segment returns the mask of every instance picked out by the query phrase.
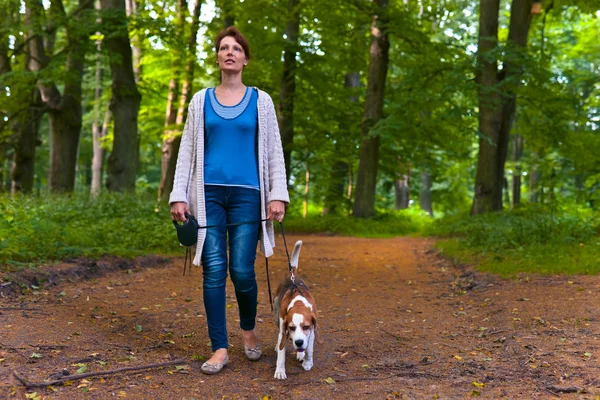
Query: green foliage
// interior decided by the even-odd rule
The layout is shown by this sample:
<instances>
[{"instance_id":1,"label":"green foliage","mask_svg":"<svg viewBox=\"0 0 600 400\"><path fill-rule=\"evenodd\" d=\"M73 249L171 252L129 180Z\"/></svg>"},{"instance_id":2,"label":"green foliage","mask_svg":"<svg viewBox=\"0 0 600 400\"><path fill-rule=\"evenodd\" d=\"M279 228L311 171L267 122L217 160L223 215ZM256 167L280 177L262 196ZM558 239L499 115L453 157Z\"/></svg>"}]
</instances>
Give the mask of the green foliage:
<instances>
[{"instance_id":1,"label":"green foliage","mask_svg":"<svg viewBox=\"0 0 600 400\"><path fill-rule=\"evenodd\" d=\"M362 237L391 237L420 232L431 223L431 218L424 214L414 210L400 211L381 213L370 219L361 219L348 216L334 215L328 215L322 216L315 213L311 213L305 218L293 214L286 217L284 224L284 228L287 232L302 233L311 233L334 234Z\"/></svg>"},{"instance_id":2,"label":"green foliage","mask_svg":"<svg viewBox=\"0 0 600 400\"><path fill-rule=\"evenodd\" d=\"M93 199L85 195L61 196L45 196L33 197L21 196L14 198L0 196L0 265L18 262L39 262L81 256L96 257L105 254L129 257L151 253L170 254L177 254L181 251L166 207L158 208L154 199L147 197L117 194L112 194Z\"/></svg>"},{"instance_id":3,"label":"green foliage","mask_svg":"<svg viewBox=\"0 0 600 400\"><path fill-rule=\"evenodd\" d=\"M430 235L441 236L453 236L453 239L440 241L437 245L445 255L456 259L460 262L477 263L480 270L511 276L521 272L551 274L556 273L583 274L600 273L600 239L598 235L600 226L600 215L577 209L563 210L540 207L526 207L510 212L485 214L473 217L462 215L444 218L431 225L425 232Z\"/></svg>"}]
</instances>

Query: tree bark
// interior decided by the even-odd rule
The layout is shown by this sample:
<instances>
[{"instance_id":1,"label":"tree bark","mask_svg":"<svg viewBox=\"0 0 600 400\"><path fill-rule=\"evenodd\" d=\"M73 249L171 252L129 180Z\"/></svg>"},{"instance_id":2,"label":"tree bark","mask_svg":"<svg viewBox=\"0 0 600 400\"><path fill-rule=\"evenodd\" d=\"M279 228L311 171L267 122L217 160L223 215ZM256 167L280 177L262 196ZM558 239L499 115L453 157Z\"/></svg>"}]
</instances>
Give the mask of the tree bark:
<instances>
[{"instance_id":1,"label":"tree bark","mask_svg":"<svg viewBox=\"0 0 600 400\"><path fill-rule=\"evenodd\" d=\"M36 145L40 119L43 113L39 91L35 86L34 80L23 85L28 92L29 96L23 96L25 103L19 105L22 110L16 116L10 115L8 110L0 109L0 116L9 118L8 123L14 132L12 165L10 169L10 177L11 183L6 188L10 187L13 194L20 192L30 193L33 189ZM0 29L0 76L12 72L12 67L10 62L8 45L9 39L7 30ZM14 21L14 15L17 11L14 4L0 5L0 18L4 21ZM9 143L3 140L0 146L0 160L3 172ZM4 191L5 181L4 173L2 173L0 184L0 191ZM16 92L10 96L15 100ZM7 102L13 99L6 97ZM26 32L25 39L29 36ZM5 97L4 92L0 96ZM26 69L28 68L26 59Z\"/></svg>"},{"instance_id":2,"label":"tree bark","mask_svg":"<svg viewBox=\"0 0 600 400\"><path fill-rule=\"evenodd\" d=\"M419 196L419 202L421 210L426 211L433 218L433 212L431 192L432 181L430 172L421 172L421 188Z\"/></svg>"},{"instance_id":3,"label":"tree bark","mask_svg":"<svg viewBox=\"0 0 600 400\"><path fill-rule=\"evenodd\" d=\"M181 134L184 123L187 117L187 110L193 91L192 85L194 77L196 60L195 56L196 52L197 34L199 27L199 20L202 1L197 0L193 12L191 30L187 42L187 50L185 53L185 70L178 107L175 109L175 102L176 94L171 92L171 84L176 84L171 81L167 107L165 139L163 142L161 166L161 178L158 196L160 201L167 201L172 190L174 181L174 176L179 148L181 140ZM169 121L173 121L171 124L171 130L169 133Z\"/></svg>"},{"instance_id":4,"label":"tree bark","mask_svg":"<svg viewBox=\"0 0 600 400\"><path fill-rule=\"evenodd\" d=\"M141 59L142 57L141 40L137 33L131 37L132 52L133 68L136 85L139 82L142 72L142 68ZM137 14L138 5L136 0L125 0L126 8L126 14L129 19L135 18Z\"/></svg>"},{"instance_id":5,"label":"tree bark","mask_svg":"<svg viewBox=\"0 0 600 400\"><path fill-rule=\"evenodd\" d=\"M102 139L106 134L106 129L111 112L107 109L103 124L101 124L101 101L103 89L102 83L103 71L101 56L101 40L96 40L96 57L95 88L94 119L92 124L93 144L93 151L91 171L92 176L91 181L91 187L90 191L91 195L96 196L102 192L102 182L104 166L104 160L105 152L102 146ZM95 8L99 14L101 10L99 0L95 0ZM95 33L100 36L100 31ZM99 24L102 19L98 19Z\"/></svg>"},{"instance_id":6,"label":"tree bark","mask_svg":"<svg viewBox=\"0 0 600 400\"><path fill-rule=\"evenodd\" d=\"M115 192L134 191L135 187L139 156L139 143L137 122L141 96L137 88L134 75L132 61L132 52L128 32L124 0L101 0L104 25L109 28L105 30L105 46L111 56L110 61L112 80L112 96L110 106L114 122L114 136L113 147L108 160L108 172L107 187L109 191Z\"/></svg>"},{"instance_id":7,"label":"tree bark","mask_svg":"<svg viewBox=\"0 0 600 400\"><path fill-rule=\"evenodd\" d=\"M520 161L522 155L523 147L523 137L517 134L513 136L513 160L515 163L515 167L512 176L512 207L514 208L520 206L521 194L521 181L522 167Z\"/></svg>"},{"instance_id":8,"label":"tree bark","mask_svg":"<svg viewBox=\"0 0 600 400\"><path fill-rule=\"evenodd\" d=\"M39 90L35 86L31 89L31 96L24 112L18 117L13 125L16 135L14 146L13 160L11 170L11 194L21 193L31 193L33 190L35 170L35 156L39 127L43 112L41 97Z\"/></svg>"},{"instance_id":9,"label":"tree bark","mask_svg":"<svg viewBox=\"0 0 600 400\"><path fill-rule=\"evenodd\" d=\"M82 83L85 53L85 43L89 34L79 28L82 23L82 14L93 7L93 3L87 0L80 0L77 14L68 19L67 28L67 37L68 45L63 94L61 94L55 83L42 81L38 81L38 85L44 105L48 111L50 124L50 164L48 180L48 185L51 192L70 192L74 190L78 152L82 121L82 109L81 105ZM45 50L42 36L35 32L29 32L34 38L29 42L30 70L39 71L47 67L50 60ZM43 9L41 1L35 0L27 0L26 20L36 25L40 24L43 19ZM56 0L51 3L50 13L67 19L62 1Z\"/></svg>"},{"instance_id":10,"label":"tree bark","mask_svg":"<svg viewBox=\"0 0 600 400\"><path fill-rule=\"evenodd\" d=\"M504 69L500 75L497 69L497 60L492 52L497 47L499 0L480 0L480 24L478 45L479 79L479 127L480 133L478 161L472 214L479 214L502 209L502 197L504 182L504 167L508 150L509 133L513 123L516 109L516 96L514 90L519 84L522 64L514 54L504 60ZM531 18L531 0L512 0L508 45L520 49L525 49ZM499 93L499 83L504 84L504 93Z\"/></svg>"},{"instance_id":11,"label":"tree bark","mask_svg":"<svg viewBox=\"0 0 600 400\"><path fill-rule=\"evenodd\" d=\"M287 22L285 30L286 37L285 41L284 50L283 73L281 82L279 110L279 123L284 154L287 181L289 181L291 174L291 155L293 147L294 131L294 103L296 83L295 83L297 63L296 59L296 55L298 48L299 24L300 18L298 10L298 0L288 0L288 7Z\"/></svg>"},{"instance_id":12,"label":"tree bark","mask_svg":"<svg viewBox=\"0 0 600 400\"><path fill-rule=\"evenodd\" d=\"M346 180L348 176L349 167L348 162L344 160L340 154L342 150L341 141L341 137L340 140L336 140L334 153L337 159L334 163L331 173L328 189L325 198L325 204L322 213L324 215L337 213L340 205L344 202L344 189ZM344 87L351 90L360 87L360 77L358 72L353 72L345 74L345 82ZM351 115L348 115L348 119L340 123L341 135L349 135L351 127L349 126L347 121L350 120ZM351 96L350 100L355 103L358 99L355 96Z\"/></svg>"},{"instance_id":13,"label":"tree bark","mask_svg":"<svg viewBox=\"0 0 600 400\"><path fill-rule=\"evenodd\" d=\"M370 131L383 116L383 105L386 75L387 77L389 44L387 31L389 21L387 13L388 0L373 0L375 9L371 29L370 59L364 118L362 124L362 140L361 144L353 213L354 217L366 218L374 215L376 182L379 157L380 138L370 136Z\"/></svg>"},{"instance_id":14,"label":"tree bark","mask_svg":"<svg viewBox=\"0 0 600 400\"><path fill-rule=\"evenodd\" d=\"M395 199L394 206L395 210L408 209L410 200L409 171L408 173L402 175L400 179L394 179L394 185Z\"/></svg>"},{"instance_id":15,"label":"tree bark","mask_svg":"<svg viewBox=\"0 0 600 400\"><path fill-rule=\"evenodd\" d=\"M234 5L233 0L221 0L221 4L220 4L222 12L224 25L224 29L225 29L235 24L235 20Z\"/></svg>"}]
</instances>

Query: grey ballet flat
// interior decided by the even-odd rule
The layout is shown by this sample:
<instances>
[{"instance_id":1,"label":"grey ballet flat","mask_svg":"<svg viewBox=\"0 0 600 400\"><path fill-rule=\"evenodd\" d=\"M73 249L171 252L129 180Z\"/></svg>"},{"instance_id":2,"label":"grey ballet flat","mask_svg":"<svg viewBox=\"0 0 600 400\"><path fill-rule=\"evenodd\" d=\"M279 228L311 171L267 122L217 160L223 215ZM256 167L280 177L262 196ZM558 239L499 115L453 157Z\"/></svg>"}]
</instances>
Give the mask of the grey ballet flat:
<instances>
[{"instance_id":1,"label":"grey ballet flat","mask_svg":"<svg viewBox=\"0 0 600 400\"><path fill-rule=\"evenodd\" d=\"M260 344L258 344L255 348L251 348L247 347L244 343L244 351L246 355L247 358L252 361L255 361L260 359L262 355L262 349Z\"/></svg>"},{"instance_id":2,"label":"grey ballet flat","mask_svg":"<svg viewBox=\"0 0 600 400\"><path fill-rule=\"evenodd\" d=\"M201 370L204 374L213 375L217 374L227 365L229 360L228 355L223 362L211 363L206 362L201 366Z\"/></svg>"}]
</instances>

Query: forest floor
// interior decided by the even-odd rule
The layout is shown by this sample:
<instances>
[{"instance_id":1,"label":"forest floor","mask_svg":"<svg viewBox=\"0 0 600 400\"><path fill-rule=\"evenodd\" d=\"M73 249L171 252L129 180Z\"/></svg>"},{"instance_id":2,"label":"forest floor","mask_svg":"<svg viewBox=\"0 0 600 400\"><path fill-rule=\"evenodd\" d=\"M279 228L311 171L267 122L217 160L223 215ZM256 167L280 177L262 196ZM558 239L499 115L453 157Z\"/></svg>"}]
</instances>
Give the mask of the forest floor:
<instances>
[{"instance_id":1,"label":"forest floor","mask_svg":"<svg viewBox=\"0 0 600 400\"><path fill-rule=\"evenodd\" d=\"M359 399L532 398L600 399L600 306L600 276L544 276L524 275L510 280L474 271L470 266L453 265L434 254L432 240L412 238L372 239L308 235L289 235L288 246L302 238L299 275L310 285L319 307L318 322L324 344L315 344L314 368L305 372L288 347L287 381L274 380L277 330L271 313L263 258L256 259L259 285L258 331L263 345L263 358L256 362L247 361L243 353L235 298L229 281L227 313L230 342L230 364L217 376L202 375L200 365L211 354L202 299L201 270L194 267L191 276L182 276L183 258L169 259L153 256L127 261L109 258L96 261L80 259L42 267L36 272L22 272L0 280L0 397L65 399L108 398L157 399ZM25 388L12 371L33 384L64 377L63 369L71 374L107 371L151 365L179 359L183 361L166 366L78 379L49 387ZM288 274L285 253L280 244L269 264L272 287Z\"/></svg>"}]
</instances>

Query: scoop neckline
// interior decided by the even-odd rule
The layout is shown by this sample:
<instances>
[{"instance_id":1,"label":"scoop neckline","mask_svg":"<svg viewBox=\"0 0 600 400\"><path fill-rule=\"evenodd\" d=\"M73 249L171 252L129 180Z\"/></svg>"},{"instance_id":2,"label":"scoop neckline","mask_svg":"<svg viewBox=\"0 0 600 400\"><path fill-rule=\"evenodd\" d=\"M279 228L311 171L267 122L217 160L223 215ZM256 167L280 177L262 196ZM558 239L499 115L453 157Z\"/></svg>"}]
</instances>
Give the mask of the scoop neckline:
<instances>
[{"instance_id":1,"label":"scoop neckline","mask_svg":"<svg viewBox=\"0 0 600 400\"><path fill-rule=\"evenodd\" d=\"M245 91L243 98L242 96L242 98L237 104L229 106L227 105L223 105L218 99L216 95L216 87L212 88L212 92L211 94L214 99L219 106L227 108L232 108L237 107L243 103L247 95L249 90L248 91L249 87L247 85Z\"/></svg>"}]
</instances>

